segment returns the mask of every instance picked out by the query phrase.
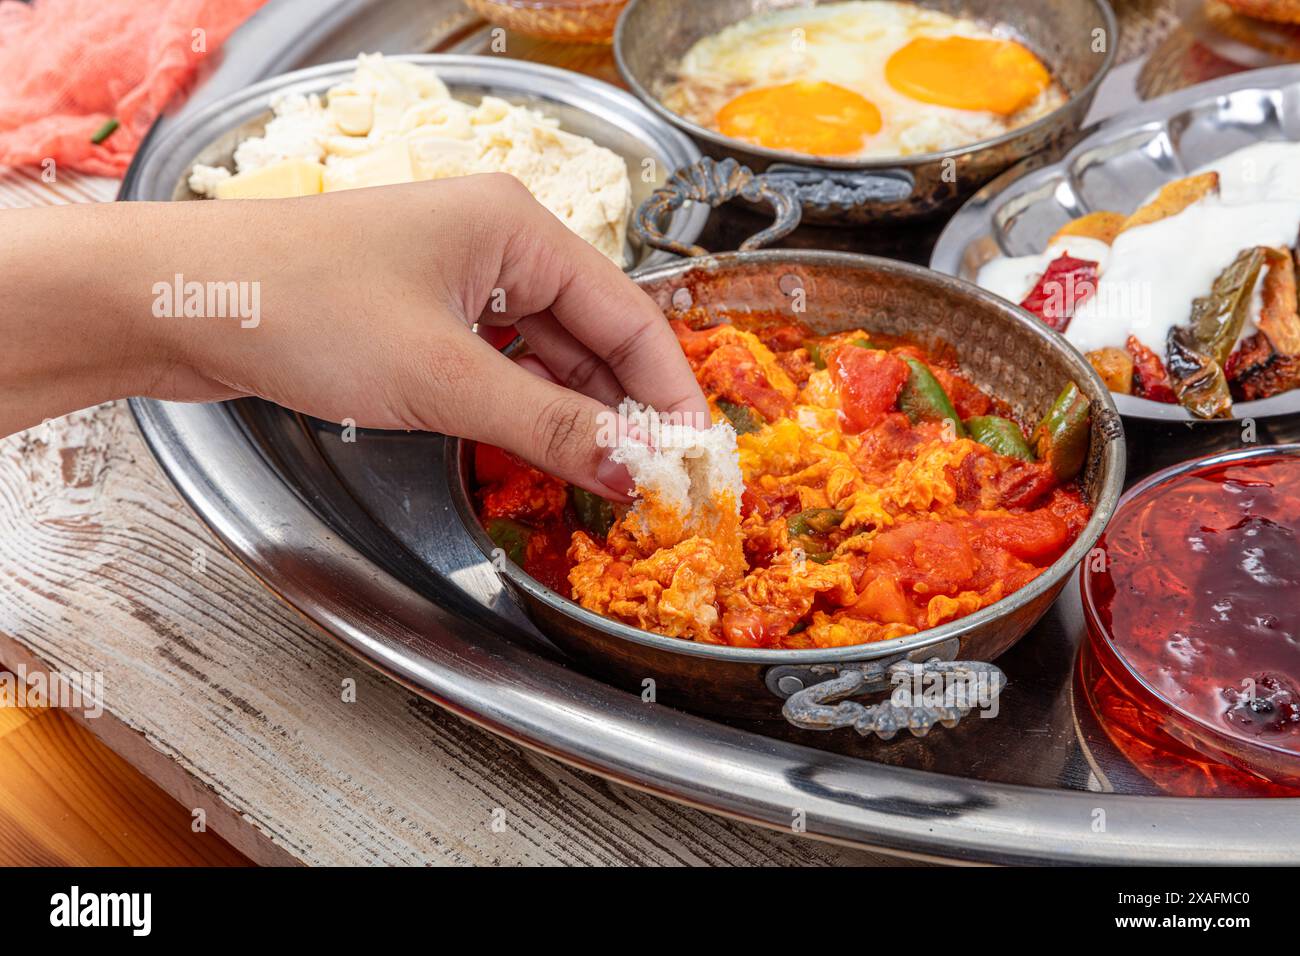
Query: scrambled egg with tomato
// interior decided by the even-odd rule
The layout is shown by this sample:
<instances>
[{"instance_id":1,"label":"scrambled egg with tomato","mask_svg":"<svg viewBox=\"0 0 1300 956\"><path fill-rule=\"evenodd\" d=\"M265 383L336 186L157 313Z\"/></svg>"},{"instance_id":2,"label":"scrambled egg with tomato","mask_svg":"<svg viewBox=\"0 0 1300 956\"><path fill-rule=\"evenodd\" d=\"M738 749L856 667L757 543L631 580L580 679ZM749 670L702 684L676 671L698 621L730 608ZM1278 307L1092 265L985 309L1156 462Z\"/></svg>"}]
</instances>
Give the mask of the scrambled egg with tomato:
<instances>
[{"instance_id":1,"label":"scrambled egg with tomato","mask_svg":"<svg viewBox=\"0 0 1300 956\"><path fill-rule=\"evenodd\" d=\"M696 329L681 322L672 323L717 420L735 425L744 486L739 523L725 538L654 533L627 510L570 487L497 449L478 445L476 459L481 517L492 539L532 576L592 611L653 632L706 643L773 648L825 648L898 638L968 615L1022 587L1060 557L1091 516L1077 485L1030 451L1030 440L999 404L960 375L952 359L861 331L818 337L797 324L755 321Z\"/></svg>"}]
</instances>

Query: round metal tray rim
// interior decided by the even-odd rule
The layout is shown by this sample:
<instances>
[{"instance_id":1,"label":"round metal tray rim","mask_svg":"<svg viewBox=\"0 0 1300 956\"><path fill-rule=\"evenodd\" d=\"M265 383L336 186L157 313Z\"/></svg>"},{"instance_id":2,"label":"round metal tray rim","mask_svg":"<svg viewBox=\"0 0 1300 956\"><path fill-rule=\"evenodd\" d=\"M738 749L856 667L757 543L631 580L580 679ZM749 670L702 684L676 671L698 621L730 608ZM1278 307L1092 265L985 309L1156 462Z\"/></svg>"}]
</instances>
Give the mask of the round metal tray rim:
<instances>
[{"instance_id":1,"label":"round metal tray rim","mask_svg":"<svg viewBox=\"0 0 1300 956\"><path fill-rule=\"evenodd\" d=\"M1299 862L1300 832L1290 844L1278 837L1300 821L1296 800L1206 799L1106 794L984 782L880 764L785 743L659 706L653 732L641 699L554 664L470 622L456 622L455 634L437 623L447 616L440 607L371 564L318 517L247 442L226 406L190 405L135 399L129 403L146 444L191 509L259 580L357 657L449 710L522 745L628 785L737 818L788 831L791 807L805 810L810 835L910 855L985 862L1202 863ZM1216 847L1207 847L1206 805L1221 810ZM1110 833L1091 834L1091 814L1097 806L1109 807ZM394 631L372 634L365 623L382 607ZM317 588L321 580L348 580L354 585L325 594Z\"/></svg>"}]
</instances>

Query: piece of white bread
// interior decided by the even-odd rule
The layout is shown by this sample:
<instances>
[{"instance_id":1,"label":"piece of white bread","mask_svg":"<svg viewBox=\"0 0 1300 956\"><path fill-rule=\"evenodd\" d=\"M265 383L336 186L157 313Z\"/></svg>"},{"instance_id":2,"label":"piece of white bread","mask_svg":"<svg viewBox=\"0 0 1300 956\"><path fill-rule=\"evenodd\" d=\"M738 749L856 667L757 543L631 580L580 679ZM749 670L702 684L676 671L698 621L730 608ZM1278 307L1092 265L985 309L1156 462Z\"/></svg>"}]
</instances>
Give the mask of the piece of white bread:
<instances>
[{"instance_id":1,"label":"piece of white bread","mask_svg":"<svg viewBox=\"0 0 1300 956\"><path fill-rule=\"evenodd\" d=\"M666 528L663 511L676 513L682 534L711 534L722 525L734 528L744 488L738 457L736 432L730 423L720 422L702 430L687 425L664 423L654 409L626 398L617 410L629 427L610 456L612 460L626 466L635 483L638 500L633 507L634 514L640 512L646 528ZM629 436L628 432L649 437L650 445ZM732 520L727 522L721 510L728 512Z\"/></svg>"}]
</instances>

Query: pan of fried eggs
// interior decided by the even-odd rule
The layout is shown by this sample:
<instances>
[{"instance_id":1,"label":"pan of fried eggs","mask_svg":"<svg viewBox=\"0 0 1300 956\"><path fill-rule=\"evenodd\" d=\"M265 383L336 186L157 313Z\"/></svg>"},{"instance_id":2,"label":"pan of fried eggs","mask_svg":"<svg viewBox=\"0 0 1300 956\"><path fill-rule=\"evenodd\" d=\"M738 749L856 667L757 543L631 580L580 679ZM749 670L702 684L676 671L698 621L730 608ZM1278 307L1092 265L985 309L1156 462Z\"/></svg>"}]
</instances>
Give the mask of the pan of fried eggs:
<instances>
[{"instance_id":1,"label":"pan of fried eggs","mask_svg":"<svg viewBox=\"0 0 1300 956\"><path fill-rule=\"evenodd\" d=\"M619 21L613 46L620 72L632 91L716 158L731 157L786 184L800 196L804 220L847 225L922 217L946 210L1023 156L1061 145L1075 134L1113 57L1119 29L1105 0L920 0L839 0L774 3L769 0L631 0Z\"/></svg>"}]
</instances>

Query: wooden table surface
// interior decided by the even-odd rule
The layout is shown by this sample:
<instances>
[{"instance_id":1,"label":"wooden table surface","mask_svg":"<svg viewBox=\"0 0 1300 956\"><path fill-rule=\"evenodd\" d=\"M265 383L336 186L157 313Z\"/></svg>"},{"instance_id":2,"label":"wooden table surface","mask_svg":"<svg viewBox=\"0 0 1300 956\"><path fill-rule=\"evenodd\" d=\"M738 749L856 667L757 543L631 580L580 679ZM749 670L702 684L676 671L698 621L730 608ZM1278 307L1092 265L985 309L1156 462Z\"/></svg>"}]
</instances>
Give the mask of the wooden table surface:
<instances>
[{"instance_id":1,"label":"wooden table surface","mask_svg":"<svg viewBox=\"0 0 1300 956\"><path fill-rule=\"evenodd\" d=\"M837 864L882 862L881 857L729 821L629 790L519 749L451 716L355 661L268 592L225 552L179 498L149 456L123 402L89 409L0 440L0 664L18 670L97 675L103 680L103 715L0 707L0 863L87 862L342 864ZM0 169L0 208L113 200L118 183L64 172L48 184L36 169ZM1154 47L1169 31L1174 0L1120 0L1124 59ZM1169 39L1172 64L1188 60ZM355 681L354 701L342 690Z\"/></svg>"}]
</instances>

